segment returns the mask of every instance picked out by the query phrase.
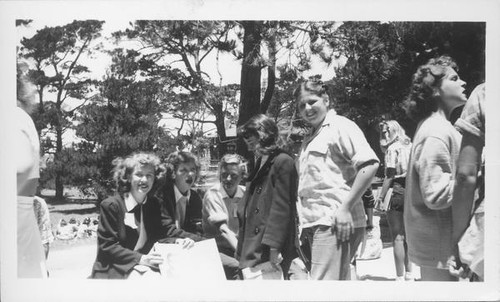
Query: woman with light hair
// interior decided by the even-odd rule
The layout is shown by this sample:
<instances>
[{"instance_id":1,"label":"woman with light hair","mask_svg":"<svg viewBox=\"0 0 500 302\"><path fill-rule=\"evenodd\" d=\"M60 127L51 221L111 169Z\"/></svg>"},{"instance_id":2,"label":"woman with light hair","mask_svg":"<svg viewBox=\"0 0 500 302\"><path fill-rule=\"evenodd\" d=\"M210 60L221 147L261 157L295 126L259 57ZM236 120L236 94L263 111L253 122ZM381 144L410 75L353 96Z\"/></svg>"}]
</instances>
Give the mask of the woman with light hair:
<instances>
[{"instance_id":1,"label":"woman with light hair","mask_svg":"<svg viewBox=\"0 0 500 302\"><path fill-rule=\"evenodd\" d=\"M174 243L180 244L189 249L195 243L189 239L172 238L169 234L171 227L162 224L162 220L159 201L154 197L148 195L164 171L157 156L149 153L139 152L124 158L117 157L114 161L113 178L115 182L116 194L101 202L100 207L99 225L97 230L98 242L98 252L92 270L91 278L100 279L122 279L143 276L159 276L159 265L163 263L163 259L160 254L151 251L155 242Z\"/></svg>"},{"instance_id":2,"label":"woman with light hair","mask_svg":"<svg viewBox=\"0 0 500 302\"><path fill-rule=\"evenodd\" d=\"M245 164L242 157L237 154L226 154L221 158L218 171L220 182L208 189L203 198L202 219L202 225L205 237L210 238L215 238L219 252L225 255L223 262L224 271L228 280L237 279L239 262L234 258L237 247L239 225L237 215L237 208L244 195L245 187L240 184L244 176L245 170Z\"/></svg>"},{"instance_id":3,"label":"woman with light hair","mask_svg":"<svg viewBox=\"0 0 500 302\"><path fill-rule=\"evenodd\" d=\"M408 250L407 243L405 239L405 231L403 218L405 186L406 176L411 146L411 142L404 130L396 120L382 121L379 126L380 132L380 145L385 154L385 176L377 204L381 204L385 198L390 188L392 188L392 193L389 203L387 213L387 219L393 243L393 251L396 270L396 281L413 280L411 275L412 269L408 257Z\"/></svg>"}]
</instances>

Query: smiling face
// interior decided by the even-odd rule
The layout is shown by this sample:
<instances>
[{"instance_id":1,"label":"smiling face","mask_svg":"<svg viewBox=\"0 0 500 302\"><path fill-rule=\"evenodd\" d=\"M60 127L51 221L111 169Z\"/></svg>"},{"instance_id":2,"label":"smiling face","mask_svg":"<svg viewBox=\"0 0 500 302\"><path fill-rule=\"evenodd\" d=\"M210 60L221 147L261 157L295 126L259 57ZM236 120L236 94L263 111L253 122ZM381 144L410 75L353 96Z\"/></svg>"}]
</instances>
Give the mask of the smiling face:
<instances>
[{"instance_id":1,"label":"smiling face","mask_svg":"<svg viewBox=\"0 0 500 302\"><path fill-rule=\"evenodd\" d=\"M464 93L466 82L462 80L454 69L448 67L445 74L441 80L441 84L439 88L439 94L442 100L447 107L451 110L461 105L465 104L467 99Z\"/></svg>"},{"instance_id":2,"label":"smiling face","mask_svg":"<svg viewBox=\"0 0 500 302\"><path fill-rule=\"evenodd\" d=\"M316 130L322 123L328 111L328 107L329 101L325 98L307 92L303 92L297 104L299 113L303 120L309 124Z\"/></svg>"},{"instance_id":3,"label":"smiling face","mask_svg":"<svg viewBox=\"0 0 500 302\"><path fill-rule=\"evenodd\" d=\"M220 175L220 179L221 183L227 194L231 197L235 194L242 177L241 175L241 171L238 164L229 164L224 167L221 168Z\"/></svg>"},{"instance_id":4,"label":"smiling face","mask_svg":"<svg viewBox=\"0 0 500 302\"><path fill-rule=\"evenodd\" d=\"M193 186L197 176L197 171L195 163L191 162L184 163L180 163L174 174L174 180L175 184L181 193L185 193Z\"/></svg>"},{"instance_id":5,"label":"smiling face","mask_svg":"<svg viewBox=\"0 0 500 302\"><path fill-rule=\"evenodd\" d=\"M155 177L155 168L151 165L137 165L134 169L133 173L130 176L131 189L131 193L137 202L142 203L144 200L147 194L152 188L154 183Z\"/></svg>"}]
</instances>

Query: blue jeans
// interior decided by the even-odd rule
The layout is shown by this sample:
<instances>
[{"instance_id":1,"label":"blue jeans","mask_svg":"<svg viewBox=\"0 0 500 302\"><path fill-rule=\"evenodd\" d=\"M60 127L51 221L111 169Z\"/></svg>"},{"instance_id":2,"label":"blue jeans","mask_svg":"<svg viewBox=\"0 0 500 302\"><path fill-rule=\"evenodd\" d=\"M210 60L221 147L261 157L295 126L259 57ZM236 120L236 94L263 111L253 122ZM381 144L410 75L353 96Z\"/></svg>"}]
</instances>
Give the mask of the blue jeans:
<instances>
[{"instance_id":1,"label":"blue jeans","mask_svg":"<svg viewBox=\"0 0 500 302\"><path fill-rule=\"evenodd\" d=\"M355 260L356 252L363 239L365 232L364 227L354 229L354 233L350 237L349 241L342 242L338 242L336 234L332 232L331 226L318 225L313 227L303 229L305 240L307 240L311 249L311 280L351 280L351 263L355 264Z\"/></svg>"}]
</instances>

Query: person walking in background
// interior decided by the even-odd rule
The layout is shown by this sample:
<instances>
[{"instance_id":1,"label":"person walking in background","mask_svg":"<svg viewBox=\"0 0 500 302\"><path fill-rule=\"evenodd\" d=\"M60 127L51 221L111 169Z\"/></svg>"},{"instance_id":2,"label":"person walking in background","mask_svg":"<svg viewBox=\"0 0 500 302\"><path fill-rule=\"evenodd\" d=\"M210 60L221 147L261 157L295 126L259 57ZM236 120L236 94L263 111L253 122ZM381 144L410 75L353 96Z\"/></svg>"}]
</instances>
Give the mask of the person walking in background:
<instances>
[{"instance_id":1,"label":"person walking in background","mask_svg":"<svg viewBox=\"0 0 500 302\"><path fill-rule=\"evenodd\" d=\"M447 265L447 260L452 251L452 218L451 207L461 135L453 126L449 120L452 110L466 103L464 92L465 82L461 80L457 72L457 65L450 57L446 56L431 59L425 64L419 67L413 76L411 90L405 104L407 115L418 123L412 146L407 174L404 207L404 223L406 231L410 261L420 266L422 281L457 281L456 277L450 275Z\"/></svg>"},{"instance_id":2,"label":"person walking in background","mask_svg":"<svg viewBox=\"0 0 500 302\"><path fill-rule=\"evenodd\" d=\"M145 276L159 276L158 266L164 262L160 254L151 251L155 242L174 243L181 244L185 249L193 246L194 242L189 239L174 238L168 234L171 228L162 224L159 201L148 195L157 180L163 173L159 158L155 155L147 153L136 153L124 158L116 158L113 162L113 176L116 186L116 194L102 201L100 205L100 210L97 242L98 246L97 256L92 269L91 278L98 279L121 279Z\"/></svg>"},{"instance_id":3,"label":"person walking in background","mask_svg":"<svg viewBox=\"0 0 500 302\"><path fill-rule=\"evenodd\" d=\"M361 197L370 185L379 165L379 161L375 153L370 147L359 127L353 122L346 118L337 114L335 110L329 109L330 101L324 84L320 81L308 81L302 83L294 92L298 111L303 120L312 127L310 134L303 141L298 163L299 173L299 186L298 191L300 203L299 207L302 230L311 249L311 278L315 280L351 280L351 263L355 264L356 253L365 233L366 219Z\"/></svg>"},{"instance_id":4,"label":"person walking in background","mask_svg":"<svg viewBox=\"0 0 500 302\"><path fill-rule=\"evenodd\" d=\"M28 68L26 63L22 62L17 64L17 106L14 119L15 139L13 149L16 150L17 186L17 276L20 278L47 278L47 272L44 251L38 226L36 221L34 207L34 198L38 184L39 175L39 155L40 147L38 134L32 119L29 114L35 101L36 86L29 81L27 74Z\"/></svg>"},{"instance_id":5,"label":"person walking in background","mask_svg":"<svg viewBox=\"0 0 500 302\"><path fill-rule=\"evenodd\" d=\"M480 282L484 280L484 199L485 169L483 153L485 142L485 83L477 86L471 94L460 117L455 123L455 127L463 134L457 166L457 173L452 205L452 243L454 247L453 255L454 265L451 269L453 273L466 272L470 269ZM472 280L476 279L471 275Z\"/></svg>"},{"instance_id":6,"label":"person walking in background","mask_svg":"<svg viewBox=\"0 0 500 302\"><path fill-rule=\"evenodd\" d=\"M238 205L243 197L246 188L240 185L244 172L244 163L240 155L234 154L225 154L220 161L218 172L220 182L209 189L205 194L203 200L202 224L203 228L204 236L208 238L215 238L219 252L224 254L235 260L231 262L232 268L225 266L226 276L231 273L227 270L238 272L239 261L234 259L237 247L239 224L238 225L237 211ZM234 276L229 276L229 279L237 279L237 274Z\"/></svg>"},{"instance_id":7,"label":"person walking in background","mask_svg":"<svg viewBox=\"0 0 500 302\"><path fill-rule=\"evenodd\" d=\"M249 151L253 152L257 157L256 165L248 179L245 196L238 206L237 212L239 223L237 254L240 269L249 268L268 261L275 266L280 265L285 279L289 278L288 273L292 260L297 257L296 226L297 176L294 160L278 146L279 130L274 120L262 114L253 117L238 129L238 135L243 137Z\"/></svg>"},{"instance_id":8,"label":"person walking in background","mask_svg":"<svg viewBox=\"0 0 500 302\"><path fill-rule=\"evenodd\" d=\"M411 139L406 135L404 130L398 122L394 120L391 120L380 123L380 145L385 154L385 176L379 197L377 202L382 204L388 192L389 188L393 188L387 211L387 219L393 243L393 249L396 272L396 281L413 280L412 273L412 268L408 258L408 250L407 243L405 239L405 232L403 214L406 176L411 148Z\"/></svg>"}]
</instances>

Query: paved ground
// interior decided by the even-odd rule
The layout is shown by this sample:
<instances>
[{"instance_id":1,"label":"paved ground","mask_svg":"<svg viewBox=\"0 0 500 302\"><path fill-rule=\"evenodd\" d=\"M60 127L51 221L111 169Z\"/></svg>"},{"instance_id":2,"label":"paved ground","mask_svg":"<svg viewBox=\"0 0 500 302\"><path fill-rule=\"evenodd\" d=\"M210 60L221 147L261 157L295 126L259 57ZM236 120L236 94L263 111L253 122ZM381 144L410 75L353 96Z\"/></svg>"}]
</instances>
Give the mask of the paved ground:
<instances>
[{"instance_id":1,"label":"paved ground","mask_svg":"<svg viewBox=\"0 0 500 302\"><path fill-rule=\"evenodd\" d=\"M91 270L96 254L97 246L95 237L71 242L55 241L50 252L47 264L51 278L84 279L90 275ZM357 271L360 280L370 281L393 281L396 277L393 256L393 249L390 241L388 227L383 215L376 213L375 215L380 217L381 236L384 247L380 258L371 260L358 260ZM88 204L72 203L74 204L51 206L51 216L53 223L57 223L61 217L65 217L70 215L79 219L84 217L97 215L93 204ZM203 188L208 188L216 182L216 177L213 166L205 175ZM414 275L417 279L421 277L418 267L414 267ZM377 191L375 190L373 195L377 196ZM71 196L78 194L73 192Z\"/></svg>"},{"instance_id":2,"label":"paved ground","mask_svg":"<svg viewBox=\"0 0 500 302\"><path fill-rule=\"evenodd\" d=\"M50 273L50 278L80 279L84 279L89 276L93 262L95 258L97 245L94 239L89 239L67 246L61 245L51 250L49 256L47 265ZM367 281L393 281L395 278L395 271L393 257L393 250L389 243L385 243L385 247L380 258L372 260L362 260L358 261L357 268L359 279ZM418 279L420 276L418 267L414 267L414 276Z\"/></svg>"}]
</instances>

